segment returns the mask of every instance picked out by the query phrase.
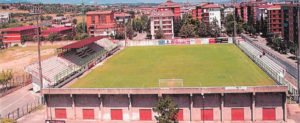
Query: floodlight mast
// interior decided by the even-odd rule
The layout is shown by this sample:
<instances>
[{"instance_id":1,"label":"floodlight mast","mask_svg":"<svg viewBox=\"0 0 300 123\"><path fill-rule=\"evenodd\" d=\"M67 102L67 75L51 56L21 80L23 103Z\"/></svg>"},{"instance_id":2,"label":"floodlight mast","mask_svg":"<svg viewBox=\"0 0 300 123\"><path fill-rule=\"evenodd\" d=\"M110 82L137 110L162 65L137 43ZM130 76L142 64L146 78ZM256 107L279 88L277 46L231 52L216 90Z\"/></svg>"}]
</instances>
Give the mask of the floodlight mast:
<instances>
[{"instance_id":1,"label":"floodlight mast","mask_svg":"<svg viewBox=\"0 0 300 123\"><path fill-rule=\"evenodd\" d=\"M41 63L41 59L40 44L40 36L39 32L40 34L39 28L40 30L39 23L40 13L41 15L40 10L39 3L37 6L33 8L33 10L34 8L33 13L30 14L35 15L36 15L36 22L37 26L36 35L36 40L38 44L38 60L39 66L38 70L39 68L39 73L40 87L40 91L41 97L43 96L42 91L43 86L42 77L42 72Z\"/></svg>"},{"instance_id":2,"label":"floodlight mast","mask_svg":"<svg viewBox=\"0 0 300 123\"><path fill-rule=\"evenodd\" d=\"M300 0L299 1L298 6L297 4L298 9L297 14L298 12L297 16L298 15L297 19L298 21L298 50L297 57L298 63L297 61L298 72L298 76L297 80L298 84L298 94L297 92L298 99L297 100L299 105L300 103L300 62L299 64L300 60L300 23L299 25L300 17L300 8L299 3L300 5Z\"/></svg>"},{"instance_id":3,"label":"floodlight mast","mask_svg":"<svg viewBox=\"0 0 300 123\"><path fill-rule=\"evenodd\" d=\"M236 6L237 0L232 0L232 4L234 9L233 13L234 25L233 38L233 43L236 44Z\"/></svg>"}]
</instances>

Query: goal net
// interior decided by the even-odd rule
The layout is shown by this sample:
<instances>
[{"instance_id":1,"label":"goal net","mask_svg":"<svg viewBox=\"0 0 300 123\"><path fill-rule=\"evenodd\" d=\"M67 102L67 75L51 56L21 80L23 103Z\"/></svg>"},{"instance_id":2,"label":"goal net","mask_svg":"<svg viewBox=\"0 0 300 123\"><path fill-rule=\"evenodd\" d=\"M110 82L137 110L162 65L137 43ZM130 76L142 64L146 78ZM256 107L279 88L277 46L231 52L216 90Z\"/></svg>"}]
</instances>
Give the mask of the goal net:
<instances>
[{"instance_id":1,"label":"goal net","mask_svg":"<svg viewBox=\"0 0 300 123\"><path fill-rule=\"evenodd\" d=\"M183 79L159 79L159 87L161 88L176 87L183 87Z\"/></svg>"}]
</instances>

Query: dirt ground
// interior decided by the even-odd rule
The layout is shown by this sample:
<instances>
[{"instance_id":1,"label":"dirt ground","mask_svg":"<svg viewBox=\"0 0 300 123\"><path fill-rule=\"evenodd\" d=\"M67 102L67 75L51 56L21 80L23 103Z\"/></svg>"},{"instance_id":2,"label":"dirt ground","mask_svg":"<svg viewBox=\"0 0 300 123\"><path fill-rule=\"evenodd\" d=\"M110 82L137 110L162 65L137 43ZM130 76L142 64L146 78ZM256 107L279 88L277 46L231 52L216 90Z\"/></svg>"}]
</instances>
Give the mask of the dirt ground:
<instances>
[{"instance_id":1,"label":"dirt ground","mask_svg":"<svg viewBox=\"0 0 300 123\"><path fill-rule=\"evenodd\" d=\"M16 74L23 74L24 72L24 67L35 62L37 62L38 58L37 47L35 46L30 46L26 47L16 47L10 48L0 51L0 71L3 70L11 70ZM51 46L43 46L41 47L41 51L42 59L48 58L56 54L56 48L60 47L62 45L55 45Z\"/></svg>"}]
</instances>

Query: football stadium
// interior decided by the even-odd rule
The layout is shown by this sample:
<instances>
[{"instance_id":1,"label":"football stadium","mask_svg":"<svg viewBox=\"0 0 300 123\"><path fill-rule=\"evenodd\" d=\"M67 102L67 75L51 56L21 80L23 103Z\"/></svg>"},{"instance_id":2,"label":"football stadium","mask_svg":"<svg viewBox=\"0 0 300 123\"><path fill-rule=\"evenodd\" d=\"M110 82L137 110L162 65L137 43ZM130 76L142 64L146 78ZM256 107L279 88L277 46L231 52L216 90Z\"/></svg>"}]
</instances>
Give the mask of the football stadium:
<instances>
[{"instance_id":1,"label":"football stadium","mask_svg":"<svg viewBox=\"0 0 300 123\"><path fill-rule=\"evenodd\" d=\"M248 43L240 39L238 44L209 41L212 39L190 39L189 41L174 39L176 40L155 40L145 43L146 45L137 44L127 46L122 43L112 41L103 37L92 37L57 49L59 55L42 61L43 81L43 88L40 92L44 95L47 111L46 116L48 120L63 120L69 122L126 122L157 122L155 116L158 114L152 110L159 98L166 97L170 97L179 108L176 120L180 122L202 122L206 121L213 122L283 122L287 120L286 101L286 96L290 92L290 88L284 84L279 83L275 78L283 75L285 71L266 56L260 56L260 51L256 49ZM38 76L38 63L27 66L25 70L32 75L34 87L36 91L40 91L40 86Z\"/></svg>"},{"instance_id":2,"label":"football stadium","mask_svg":"<svg viewBox=\"0 0 300 123\"><path fill-rule=\"evenodd\" d=\"M272 85L276 84L275 82L233 44L216 44L212 45L184 45L162 46L132 47L128 47L106 61L103 65L94 69L87 75L80 79L70 87L73 88L138 88L173 87L198 87L221 86L253 86Z\"/></svg>"}]
</instances>

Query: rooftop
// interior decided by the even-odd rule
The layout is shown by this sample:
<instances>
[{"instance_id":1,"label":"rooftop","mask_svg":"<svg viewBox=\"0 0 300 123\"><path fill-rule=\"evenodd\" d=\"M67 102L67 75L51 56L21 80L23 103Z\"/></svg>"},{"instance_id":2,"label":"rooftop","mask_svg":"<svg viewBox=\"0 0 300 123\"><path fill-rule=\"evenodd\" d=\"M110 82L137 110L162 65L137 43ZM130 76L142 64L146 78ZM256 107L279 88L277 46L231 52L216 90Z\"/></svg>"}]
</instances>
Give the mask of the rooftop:
<instances>
[{"instance_id":1,"label":"rooftop","mask_svg":"<svg viewBox=\"0 0 300 123\"><path fill-rule=\"evenodd\" d=\"M76 48L80 48L84 46L88 45L94 42L103 38L106 38L103 36L96 36L98 37L93 37L87 38L77 42L64 46L58 49L67 49Z\"/></svg>"},{"instance_id":2,"label":"rooftop","mask_svg":"<svg viewBox=\"0 0 300 123\"><path fill-rule=\"evenodd\" d=\"M174 13L172 11L168 10L169 11L161 11L157 12L155 11L150 14L150 17L161 17L174 16Z\"/></svg>"},{"instance_id":3,"label":"rooftop","mask_svg":"<svg viewBox=\"0 0 300 123\"><path fill-rule=\"evenodd\" d=\"M181 5L177 3L175 3L171 0L166 0L168 1L159 5L158 4L158 8L162 8L175 7L181 7Z\"/></svg>"},{"instance_id":4,"label":"rooftop","mask_svg":"<svg viewBox=\"0 0 300 123\"><path fill-rule=\"evenodd\" d=\"M121 12L119 13L114 13L114 16L117 17L130 17L131 15L127 13Z\"/></svg>"},{"instance_id":5,"label":"rooftop","mask_svg":"<svg viewBox=\"0 0 300 123\"><path fill-rule=\"evenodd\" d=\"M216 4L210 3L203 5L202 8L220 8L220 6Z\"/></svg>"},{"instance_id":6,"label":"rooftop","mask_svg":"<svg viewBox=\"0 0 300 123\"><path fill-rule=\"evenodd\" d=\"M71 27L55 27L42 31L43 33L47 33L58 32L68 30L73 28Z\"/></svg>"},{"instance_id":7,"label":"rooftop","mask_svg":"<svg viewBox=\"0 0 300 123\"><path fill-rule=\"evenodd\" d=\"M100 14L110 14L114 12L111 11L90 11L86 13L87 15Z\"/></svg>"},{"instance_id":8,"label":"rooftop","mask_svg":"<svg viewBox=\"0 0 300 123\"><path fill-rule=\"evenodd\" d=\"M9 32L14 31L12 32L17 32L25 30L34 29L38 27L35 26L20 26L22 27L17 27L0 30L3 32Z\"/></svg>"}]
</instances>

